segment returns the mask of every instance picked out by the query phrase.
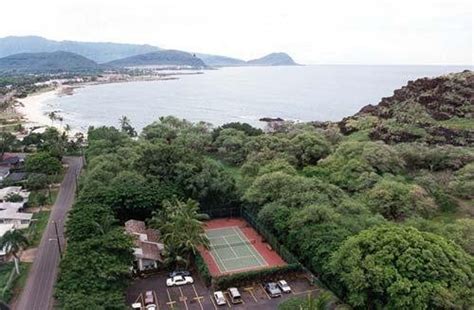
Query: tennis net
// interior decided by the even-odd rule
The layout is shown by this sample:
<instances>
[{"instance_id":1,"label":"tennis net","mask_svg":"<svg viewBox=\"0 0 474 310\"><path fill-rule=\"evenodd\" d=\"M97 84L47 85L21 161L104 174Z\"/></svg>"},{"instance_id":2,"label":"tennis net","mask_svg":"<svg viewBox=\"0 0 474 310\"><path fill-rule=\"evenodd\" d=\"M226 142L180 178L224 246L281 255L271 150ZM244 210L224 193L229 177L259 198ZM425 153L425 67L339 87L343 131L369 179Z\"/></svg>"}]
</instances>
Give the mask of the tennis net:
<instances>
[{"instance_id":1,"label":"tennis net","mask_svg":"<svg viewBox=\"0 0 474 310\"><path fill-rule=\"evenodd\" d=\"M244 240L237 242L229 242L218 244L213 244L211 243L209 247L209 250L220 249L225 248L229 248L236 247L242 245L250 245L255 244L255 240L253 239L249 240Z\"/></svg>"}]
</instances>

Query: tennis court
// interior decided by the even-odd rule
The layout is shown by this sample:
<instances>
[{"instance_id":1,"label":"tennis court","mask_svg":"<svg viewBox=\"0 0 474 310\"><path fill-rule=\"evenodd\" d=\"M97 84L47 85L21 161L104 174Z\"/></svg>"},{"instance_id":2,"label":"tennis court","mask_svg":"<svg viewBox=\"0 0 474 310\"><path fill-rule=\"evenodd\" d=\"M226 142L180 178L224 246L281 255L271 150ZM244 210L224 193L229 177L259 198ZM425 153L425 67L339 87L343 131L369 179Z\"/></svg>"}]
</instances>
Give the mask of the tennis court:
<instances>
[{"instance_id":1,"label":"tennis court","mask_svg":"<svg viewBox=\"0 0 474 310\"><path fill-rule=\"evenodd\" d=\"M256 241L252 239L248 239L238 226L233 226L231 227L217 228L205 230L210 243L209 251L217 265L221 273L226 273L258 268L268 266L266 261L255 248L254 245Z\"/></svg>"}]
</instances>

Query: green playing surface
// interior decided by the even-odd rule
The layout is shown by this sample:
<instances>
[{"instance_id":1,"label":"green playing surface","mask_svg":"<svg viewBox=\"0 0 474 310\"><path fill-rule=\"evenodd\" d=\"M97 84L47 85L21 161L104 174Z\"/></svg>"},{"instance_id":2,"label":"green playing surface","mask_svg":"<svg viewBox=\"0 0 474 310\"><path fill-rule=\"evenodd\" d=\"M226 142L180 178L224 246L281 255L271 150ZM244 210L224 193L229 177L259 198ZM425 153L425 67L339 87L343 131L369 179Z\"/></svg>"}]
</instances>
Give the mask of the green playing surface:
<instances>
[{"instance_id":1,"label":"green playing surface","mask_svg":"<svg viewBox=\"0 0 474 310\"><path fill-rule=\"evenodd\" d=\"M246 237L239 227L228 227L224 228L212 229L206 231L206 235L210 242L210 252L218 266L219 270L223 273L239 271L265 266L267 266L267 264L263 257L257 251L250 240Z\"/></svg>"}]
</instances>

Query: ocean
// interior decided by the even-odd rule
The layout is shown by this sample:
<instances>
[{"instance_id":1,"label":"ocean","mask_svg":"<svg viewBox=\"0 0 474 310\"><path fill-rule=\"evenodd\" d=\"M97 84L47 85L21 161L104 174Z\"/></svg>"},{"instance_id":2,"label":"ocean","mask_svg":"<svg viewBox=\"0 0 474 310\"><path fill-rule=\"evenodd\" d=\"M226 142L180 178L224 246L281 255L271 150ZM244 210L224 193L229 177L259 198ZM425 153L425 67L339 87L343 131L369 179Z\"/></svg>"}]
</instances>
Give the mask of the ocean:
<instances>
[{"instance_id":1,"label":"ocean","mask_svg":"<svg viewBox=\"0 0 474 310\"><path fill-rule=\"evenodd\" d=\"M76 89L74 95L51 98L41 108L45 113L55 110L60 110L65 123L78 130L84 130L89 126L113 125L117 127L119 118L124 115L131 119L132 125L140 129L162 116L172 115L192 121L207 121L217 126L229 122L246 122L255 126L262 127L266 124L258 120L263 117L279 117L286 120L303 121L336 121L355 113L368 104L377 104L382 97L392 96L394 90L417 78L431 77L472 68L468 66L374 66L352 65L312 65L310 66L264 67L240 67L209 70L197 75L183 75L174 80L117 83L88 86Z\"/></svg>"}]
</instances>

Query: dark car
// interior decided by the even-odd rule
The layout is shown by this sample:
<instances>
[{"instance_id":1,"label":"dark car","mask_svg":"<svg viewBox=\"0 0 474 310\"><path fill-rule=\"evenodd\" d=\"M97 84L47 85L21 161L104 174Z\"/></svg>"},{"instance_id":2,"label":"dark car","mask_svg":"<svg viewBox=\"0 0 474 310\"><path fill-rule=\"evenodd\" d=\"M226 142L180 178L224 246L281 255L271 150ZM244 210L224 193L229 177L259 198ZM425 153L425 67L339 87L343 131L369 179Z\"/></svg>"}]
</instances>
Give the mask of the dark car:
<instances>
[{"instance_id":1,"label":"dark car","mask_svg":"<svg viewBox=\"0 0 474 310\"><path fill-rule=\"evenodd\" d=\"M281 291L277 284L278 283L270 282L268 283L266 283L264 287L265 287L265 289L269 295L269 296L273 298L274 297L280 297L281 295Z\"/></svg>"},{"instance_id":2,"label":"dark car","mask_svg":"<svg viewBox=\"0 0 474 310\"><path fill-rule=\"evenodd\" d=\"M172 278L176 276L191 276L191 273L188 271L183 270L181 271L174 271L169 273L168 276L170 278Z\"/></svg>"}]
</instances>

